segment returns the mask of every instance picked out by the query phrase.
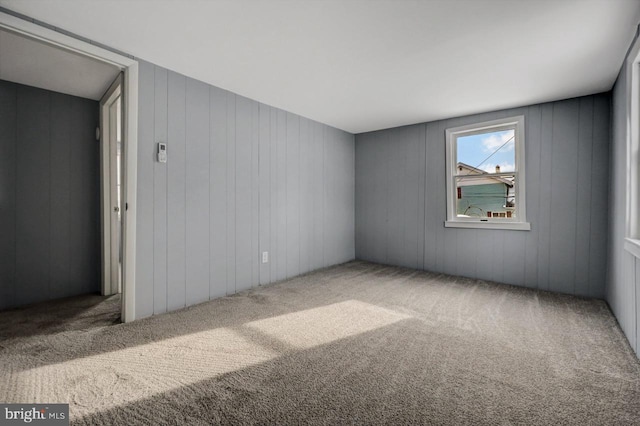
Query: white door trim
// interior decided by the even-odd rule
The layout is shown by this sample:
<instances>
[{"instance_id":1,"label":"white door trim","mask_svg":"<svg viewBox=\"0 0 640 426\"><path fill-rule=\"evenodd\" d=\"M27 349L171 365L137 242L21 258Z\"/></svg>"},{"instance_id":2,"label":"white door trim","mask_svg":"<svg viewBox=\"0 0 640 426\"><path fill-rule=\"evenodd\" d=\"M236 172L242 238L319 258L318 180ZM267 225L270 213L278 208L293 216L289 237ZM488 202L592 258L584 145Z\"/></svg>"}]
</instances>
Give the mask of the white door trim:
<instances>
[{"instance_id":1,"label":"white door trim","mask_svg":"<svg viewBox=\"0 0 640 426\"><path fill-rule=\"evenodd\" d=\"M136 225L137 158L138 102L138 62L133 59L26 20L0 11L0 28L9 31L56 46L118 67L124 72L123 101L124 137L123 141L124 151L123 201L128 208L123 210L123 265L124 273L122 303L122 322L129 322L135 320L135 275Z\"/></svg>"},{"instance_id":2,"label":"white door trim","mask_svg":"<svg viewBox=\"0 0 640 426\"><path fill-rule=\"evenodd\" d=\"M118 227L114 227L114 194L113 181L117 172L114 160L116 148L113 143L113 132L117 131L114 113L114 103L121 97L123 80L120 73L100 101L100 160L101 194L100 200L101 208L101 215L102 267L102 295L112 295L118 293L118 279L113 278L119 274L119 246L121 237L117 235ZM113 241L118 241L118 248L114 247Z\"/></svg>"}]
</instances>

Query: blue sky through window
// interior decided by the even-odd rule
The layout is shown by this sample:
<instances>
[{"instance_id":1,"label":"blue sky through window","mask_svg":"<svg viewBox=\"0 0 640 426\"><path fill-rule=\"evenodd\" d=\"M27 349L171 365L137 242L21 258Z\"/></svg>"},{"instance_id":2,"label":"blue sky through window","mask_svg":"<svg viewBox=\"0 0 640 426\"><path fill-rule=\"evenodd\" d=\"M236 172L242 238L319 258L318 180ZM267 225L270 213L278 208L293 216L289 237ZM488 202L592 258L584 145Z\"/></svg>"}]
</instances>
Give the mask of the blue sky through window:
<instances>
[{"instance_id":1,"label":"blue sky through window","mask_svg":"<svg viewBox=\"0 0 640 426\"><path fill-rule=\"evenodd\" d=\"M515 170L515 152L514 129L502 131L491 132L469 136L457 137L457 162L461 162L486 171L490 173L495 173L496 164L500 166L502 172L509 172Z\"/></svg>"}]
</instances>

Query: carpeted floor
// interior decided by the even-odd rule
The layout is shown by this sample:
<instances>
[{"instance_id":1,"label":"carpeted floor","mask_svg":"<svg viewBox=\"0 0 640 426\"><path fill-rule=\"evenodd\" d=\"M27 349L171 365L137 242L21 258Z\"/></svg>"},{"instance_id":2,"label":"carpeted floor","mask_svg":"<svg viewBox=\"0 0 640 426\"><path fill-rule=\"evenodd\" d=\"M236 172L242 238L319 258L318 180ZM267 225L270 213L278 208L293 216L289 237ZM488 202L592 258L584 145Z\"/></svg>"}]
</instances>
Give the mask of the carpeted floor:
<instances>
[{"instance_id":1,"label":"carpeted floor","mask_svg":"<svg viewBox=\"0 0 640 426\"><path fill-rule=\"evenodd\" d=\"M640 424L640 365L604 302L356 261L204 304L128 324L112 324L117 311L117 298L75 299L75 309L62 310L60 302L0 313L0 402L70 402L73 424L423 424L568 424L581 425Z\"/></svg>"}]
</instances>

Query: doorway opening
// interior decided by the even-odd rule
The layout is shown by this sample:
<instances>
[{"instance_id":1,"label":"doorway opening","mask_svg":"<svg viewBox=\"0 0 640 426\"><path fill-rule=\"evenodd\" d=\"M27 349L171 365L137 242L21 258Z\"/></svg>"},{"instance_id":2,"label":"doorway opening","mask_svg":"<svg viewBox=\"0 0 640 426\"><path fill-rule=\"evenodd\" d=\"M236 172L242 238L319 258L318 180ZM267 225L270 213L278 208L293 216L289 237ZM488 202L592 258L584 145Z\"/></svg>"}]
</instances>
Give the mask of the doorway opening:
<instances>
[{"instance_id":1,"label":"doorway opening","mask_svg":"<svg viewBox=\"0 0 640 426\"><path fill-rule=\"evenodd\" d=\"M135 249L137 150L137 104L138 64L135 60L0 10L0 82L14 92L36 93L48 103L38 111L48 119L31 120L21 99L1 105L3 117L21 115L21 119L11 121L16 136L7 149L1 148L20 160L5 169L10 178L0 185L0 203L15 204L40 222L31 220L13 226L15 232L0 247L0 253L11 261L0 262L0 300L0 310L68 297L74 298L75 306L93 306L97 292L118 302L122 322L135 320ZM78 302L77 296L88 292L94 294L91 303ZM37 194L17 205L15 194ZM80 106L67 112L58 106L76 103ZM87 282L86 288L75 288L73 282ZM18 144L20 138L35 142L31 145ZM72 147L70 134L77 135L78 142ZM25 183L24 188L15 186L18 180ZM10 165L12 159L8 158L0 165ZM75 273L84 268L86 277ZM86 170L85 176L75 170ZM80 116L87 119L79 123ZM87 255L87 260L77 253ZM60 269L65 273L55 275Z\"/></svg>"}]
</instances>

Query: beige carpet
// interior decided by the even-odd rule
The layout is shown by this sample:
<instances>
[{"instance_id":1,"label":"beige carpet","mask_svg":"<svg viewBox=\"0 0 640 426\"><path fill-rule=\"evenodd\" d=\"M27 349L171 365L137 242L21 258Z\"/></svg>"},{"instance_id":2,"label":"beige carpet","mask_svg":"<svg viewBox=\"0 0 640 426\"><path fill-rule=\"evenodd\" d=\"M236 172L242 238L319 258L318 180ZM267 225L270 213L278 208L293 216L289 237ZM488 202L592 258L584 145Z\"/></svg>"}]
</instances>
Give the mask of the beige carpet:
<instances>
[{"instance_id":1,"label":"beige carpet","mask_svg":"<svg viewBox=\"0 0 640 426\"><path fill-rule=\"evenodd\" d=\"M71 299L66 310L60 302L0 313L0 402L70 402L73 424L420 424L570 424L581 425L640 424L640 365L604 302L361 262L352 262L284 282L129 324L112 325L118 300L95 297Z\"/></svg>"}]
</instances>

